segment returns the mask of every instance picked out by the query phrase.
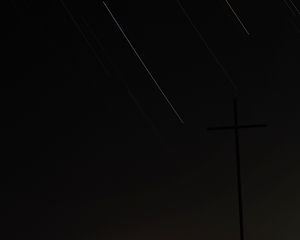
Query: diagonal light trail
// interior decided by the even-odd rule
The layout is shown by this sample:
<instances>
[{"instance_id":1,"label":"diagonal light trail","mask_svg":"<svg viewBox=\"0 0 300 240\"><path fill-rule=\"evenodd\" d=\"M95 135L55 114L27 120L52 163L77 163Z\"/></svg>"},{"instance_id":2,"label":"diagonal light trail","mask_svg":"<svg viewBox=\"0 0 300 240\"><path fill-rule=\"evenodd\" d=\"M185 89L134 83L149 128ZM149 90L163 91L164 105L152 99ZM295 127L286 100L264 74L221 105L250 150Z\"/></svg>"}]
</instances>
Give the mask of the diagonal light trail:
<instances>
[{"instance_id":1,"label":"diagonal light trail","mask_svg":"<svg viewBox=\"0 0 300 240\"><path fill-rule=\"evenodd\" d=\"M184 7L179 0L177 0L177 2L181 9L184 14L190 23L200 39L201 39L204 44L213 58L217 64L221 69L228 80L232 86L235 90L239 90L238 89L236 85L227 71L223 65L210 47L207 42L198 29L187 12Z\"/></svg>"},{"instance_id":2,"label":"diagonal light trail","mask_svg":"<svg viewBox=\"0 0 300 240\"><path fill-rule=\"evenodd\" d=\"M65 3L64 0L59 0L64 8L68 14L70 18L78 30L93 53L98 62L102 67L104 71L107 76L111 77L111 75L107 68L106 67L103 62L99 57L95 49L89 40L86 35L83 31L79 24L75 19L72 13Z\"/></svg>"},{"instance_id":3,"label":"diagonal light trail","mask_svg":"<svg viewBox=\"0 0 300 240\"><path fill-rule=\"evenodd\" d=\"M294 11L286 0L283 0L286 5L293 15L296 16L296 15L295 11Z\"/></svg>"},{"instance_id":4,"label":"diagonal light trail","mask_svg":"<svg viewBox=\"0 0 300 240\"><path fill-rule=\"evenodd\" d=\"M298 12L299 11L297 7L292 3L292 2L291 0L289 4L287 1L288 0L283 0L283 1L286 5L294 17L297 17L297 15L295 11L290 4L292 4L295 8ZM289 20L289 21L294 27L297 32L300 33L300 31L299 26L295 23L295 19L291 18L293 17L287 16Z\"/></svg>"},{"instance_id":5,"label":"diagonal light trail","mask_svg":"<svg viewBox=\"0 0 300 240\"><path fill-rule=\"evenodd\" d=\"M149 75L161 93L171 108L182 124L184 124L184 122L182 118L178 113L163 91L146 65L136 50L127 36L118 22L109 8L105 2L104 1L102 2L105 7L116 24L126 40L134 52Z\"/></svg>"},{"instance_id":6,"label":"diagonal light trail","mask_svg":"<svg viewBox=\"0 0 300 240\"><path fill-rule=\"evenodd\" d=\"M227 0L225 0L227 4L237 19L247 34L250 35L249 31L247 29L239 17L230 4Z\"/></svg>"},{"instance_id":7,"label":"diagonal light trail","mask_svg":"<svg viewBox=\"0 0 300 240\"><path fill-rule=\"evenodd\" d=\"M109 79L113 78L112 75L105 65L103 61L100 58L96 50L86 35L83 31L79 24L75 19L71 11L67 6L64 1L65 0L59 0L71 19L74 24L83 37L86 43L90 48L94 55L98 63L103 69L106 75ZM136 105L139 111L140 111L142 115L151 127L152 129L158 137L162 145L165 146L165 143L163 138L154 124L150 118L143 109L141 105L139 103L137 99L132 92L128 86L123 80L122 82L125 86L126 89L129 96ZM96 36L93 32L84 18L82 18L84 22L93 35L100 47L104 50L104 47Z\"/></svg>"},{"instance_id":8,"label":"diagonal light trail","mask_svg":"<svg viewBox=\"0 0 300 240\"><path fill-rule=\"evenodd\" d=\"M130 89L128 85L124 79L120 76L119 78L123 85L124 85L129 96L132 100L141 114L157 136L161 144L161 145L165 146L166 144L164 141L163 137L151 119L142 107L140 103L133 93ZM83 21L97 43L104 52L105 48L91 27L88 23L83 17L82 19ZM113 62L109 56L107 56L108 59L110 64L114 67L115 67L113 63Z\"/></svg>"},{"instance_id":9,"label":"diagonal light trail","mask_svg":"<svg viewBox=\"0 0 300 240\"><path fill-rule=\"evenodd\" d=\"M300 11L299 10L292 0L289 0L289 1L295 9L300 16Z\"/></svg>"}]
</instances>

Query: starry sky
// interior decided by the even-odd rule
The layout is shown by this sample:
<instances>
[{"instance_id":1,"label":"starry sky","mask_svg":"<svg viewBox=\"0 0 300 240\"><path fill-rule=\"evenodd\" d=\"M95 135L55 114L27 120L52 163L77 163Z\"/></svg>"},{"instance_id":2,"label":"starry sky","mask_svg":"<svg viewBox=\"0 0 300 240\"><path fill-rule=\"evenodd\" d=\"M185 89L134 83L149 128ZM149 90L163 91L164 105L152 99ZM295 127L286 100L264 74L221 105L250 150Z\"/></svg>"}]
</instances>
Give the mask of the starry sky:
<instances>
[{"instance_id":1,"label":"starry sky","mask_svg":"<svg viewBox=\"0 0 300 240\"><path fill-rule=\"evenodd\" d=\"M244 129L240 130L240 144L245 224L245 240L273 239L299 239L300 205L299 149L300 121L299 105L300 17L300 4L297 0L250 1L224 0L202 1L123 1L109 0L105 2L152 76L147 71L127 41L102 1L38 0L7 0L3 11L8 13L4 26L5 43L2 47L2 55L5 61L1 84L1 183L6 239L107 239L150 240L239 239L238 208L234 133L230 131L208 132L207 127L233 125L233 97L238 99L240 124L267 124L268 128Z\"/></svg>"}]
</instances>

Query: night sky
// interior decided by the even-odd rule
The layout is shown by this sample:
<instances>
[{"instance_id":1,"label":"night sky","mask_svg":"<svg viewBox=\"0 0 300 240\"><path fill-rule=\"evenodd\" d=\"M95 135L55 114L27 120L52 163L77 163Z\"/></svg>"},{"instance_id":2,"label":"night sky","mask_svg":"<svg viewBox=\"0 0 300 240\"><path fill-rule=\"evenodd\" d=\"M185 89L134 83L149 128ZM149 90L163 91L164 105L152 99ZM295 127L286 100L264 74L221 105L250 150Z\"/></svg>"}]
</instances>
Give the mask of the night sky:
<instances>
[{"instance_id":1,"label":"night sky","mask_svg":"<svg viewBox=\"0 0 300 240\"><path fill-rule=\"evenodd\" d=\"M109 0L105 2L166 96L184 123L177 116L126 40L102 1L39 0L6 0L2 12L8 16L4 21L2 55L5 62L1 80L1 201L5 239L86 240L196 240L239 239L239 225L234 132L230 131L208 132L207 127L233 125L233 99L238 98L240 124L267 124L268 128L244 129L240 130L240 144L246 240L296 240L300 238L300 150L299 72L300 56L300 2L296 0L247 0L180 1L193 23L193 26L176 0L170 1L125 1ZM237 87L233 88L230 79Z\"/></svg>"}]
</instances>

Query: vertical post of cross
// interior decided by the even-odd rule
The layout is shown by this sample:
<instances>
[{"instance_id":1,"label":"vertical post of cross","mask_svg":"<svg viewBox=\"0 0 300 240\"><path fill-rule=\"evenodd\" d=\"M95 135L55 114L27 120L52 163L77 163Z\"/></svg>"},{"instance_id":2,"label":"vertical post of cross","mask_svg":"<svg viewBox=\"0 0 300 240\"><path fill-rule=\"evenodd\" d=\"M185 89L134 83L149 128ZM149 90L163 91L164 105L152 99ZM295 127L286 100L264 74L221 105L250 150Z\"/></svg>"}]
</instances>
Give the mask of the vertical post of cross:
<instances>
[{"instance_id":1,"label":"vertical post of cross","mask_svg":"<svg viewBox=\"0 0 300 240\"><path fill-rule=\"evenodd\" d=\"M246 125L239 125L238 116L238 107L237 101L236 97L233 101L234 124L234 125L230 126L212 127L206 129L210 131L221 130L234 130L235 136L235 140L236 162L236 170L237 180L238 202L238 208L239 222L240 236L240 240L244 240L245 239L244 226L244 215L242 188L242 184L241 165L240 156L239 133L239 129L244 128L253 128L264 127L268 126L266 124Z\"/></svg>"},{"instance_id":2,"label":"vertical post of cross","mask_svg":"<svg viewBox=\"0 0 300 240\"><path fill-rule=\"evenodd\" d=\"M237 177L238 197L239 212L240 230L240 239L243 240L244 240L244 220L243 207L242 190L241 171L240 154L239 137L238 118L238 112L237 99L234 99L234 126L235 138L236 162Z\"/></svg>"}]
</instances>

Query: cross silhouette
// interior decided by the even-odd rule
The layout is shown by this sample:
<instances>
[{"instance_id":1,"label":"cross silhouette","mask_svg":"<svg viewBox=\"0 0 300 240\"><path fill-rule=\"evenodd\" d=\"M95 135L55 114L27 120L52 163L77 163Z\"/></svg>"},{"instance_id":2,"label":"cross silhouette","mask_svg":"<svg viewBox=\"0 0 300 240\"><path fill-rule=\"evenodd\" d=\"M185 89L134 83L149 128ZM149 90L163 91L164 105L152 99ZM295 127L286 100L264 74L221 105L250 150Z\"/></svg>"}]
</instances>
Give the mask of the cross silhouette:
<instances>
[{"instance_id":1,"label":"cross silhouette","mask_svg":"<svg viewBox=\"0 0 300 240\"><path fill-rule=\"evenodd\" d=\"M234 99L233 103L234 117L234 125L232 126L211 127L210 127L206 129L210 131L227 130L234 130L235 134L236 157L236 165L238 196L238 203L239 209L238 207L239 215L240 238L239 239L244 240L244 222L242 194L241 170L240 157L239 136L239 129L240 129L264 127L268 126L265 124L245 125L239 125L238 120L238 112L237 99Z\"/></svg>"}]
</instances>

